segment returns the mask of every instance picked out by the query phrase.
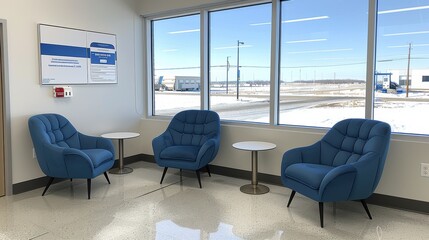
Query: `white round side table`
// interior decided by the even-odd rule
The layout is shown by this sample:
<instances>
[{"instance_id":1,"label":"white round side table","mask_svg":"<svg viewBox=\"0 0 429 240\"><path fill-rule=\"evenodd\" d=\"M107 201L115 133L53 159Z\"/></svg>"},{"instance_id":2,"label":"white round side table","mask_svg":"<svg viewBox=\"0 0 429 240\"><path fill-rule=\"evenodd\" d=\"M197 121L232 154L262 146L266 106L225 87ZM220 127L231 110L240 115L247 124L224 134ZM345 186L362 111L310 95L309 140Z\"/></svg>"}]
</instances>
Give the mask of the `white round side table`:
<instances>
[{"instance_id":1,"label":"white round side table","mask_svg":"<svg viewBox=\"0 0 429 240\"><path fill-rule=\"evenodd\" d=\"M245 141L243 142L238 142L233 144L232 146L237 149L247 151L251 151L252 169L252 177L251 184L247 184L240 187L241 192L249 194L258 195L270 192L269 189L266 185L258 184L257 176L258 172L258 151L263 151L270 150L276 148L276 145L272 143L256 141Z\"/></svg>"},{"instance_id":2,"label":"white round side table","mask_svg":"<svg viewBox=\"0 0 429 240\"><path fill-rule=\"evenodd\" d=\"M114 168L109 171L109 173L116 174L125 174L130 173L134 170L133 169L129 167L124 167L123 160L124 156L123 145L123 140L126 139L135 138L140 136L140 134L139 133L129 132L114 132L110 133L106 133L101 135L101 137L111 139L117 139L119 144L119 166L118 168Z\"/></svg>"}]
</instances>

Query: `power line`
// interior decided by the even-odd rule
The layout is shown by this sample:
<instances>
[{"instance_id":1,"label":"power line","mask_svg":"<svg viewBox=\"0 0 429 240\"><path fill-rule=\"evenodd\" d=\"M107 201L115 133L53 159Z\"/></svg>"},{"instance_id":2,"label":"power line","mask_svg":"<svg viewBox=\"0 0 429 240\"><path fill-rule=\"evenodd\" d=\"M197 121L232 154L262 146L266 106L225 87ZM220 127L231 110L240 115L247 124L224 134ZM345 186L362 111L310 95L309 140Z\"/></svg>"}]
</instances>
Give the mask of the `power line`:
<instances>
[{"instance_id":1,"label":"power line","mask_svg":"<svg viewBox=\"0 0 429 240\"><path fill-rule=\"evenodd\" d=\"M299 66L283 67L280 68L284 68L289 69L300 68L306 68L325 67L342 66L353 65L357 65L366 64L366 62L361 62L359 63L352 63L325 65L305 65ZM175 70L194 69L198 69L201 67L177 67L173 68L159 68L154 70ZM251 68L268 69L271 67L269 66L265 66L245 65L241 65L240 68ZM225 65L214 65L209 67L213 68L224 68L228 66ZM229 67L236 67L236 65L230 65Z\"/></svg>"},{"instance_id":2,"label":"power line","mask_svg":"<svg viewBox=\"0 0 429 240\"><path fill-rule=\"evenodd\" d=\"M332 67L343 66L362 65L367 63L365 62L357 62L353 63L334 64L320 65L311 65L291 66L287 66L279 67L285 69L307 68L315 68ZM154 70L175 70L196 69L200 69L200 67L176 67L172 68L159 68ZM268 69L271 67L270 66L242 65L241 64L240 68L251 68ZM386 59L380 60L377 62L386 62L399 61L409 59L407 58L396 58L392 59ZM228 66L226 65L212 65L211 68L225 68ZM413 60L425 60L429 59L429 58L425 57L414 57ZM238 66L236 65L229 65L230 68L235 68Z\"/></svg>"}]
</instances>

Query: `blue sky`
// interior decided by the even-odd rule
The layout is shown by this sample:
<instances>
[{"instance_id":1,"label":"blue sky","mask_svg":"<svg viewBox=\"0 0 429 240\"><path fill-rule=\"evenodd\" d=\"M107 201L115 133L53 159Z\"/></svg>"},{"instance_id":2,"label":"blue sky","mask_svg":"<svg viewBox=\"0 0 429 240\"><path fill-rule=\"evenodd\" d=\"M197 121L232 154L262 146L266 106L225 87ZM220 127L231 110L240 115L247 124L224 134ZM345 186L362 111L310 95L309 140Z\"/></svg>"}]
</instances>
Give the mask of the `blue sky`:
<instances>
[{"instance_id":1,"label":"blue sky","mask_svg":"<svg viewBox=\"0 0 429 240\"><path fill-rule=\"evenodd\" d=\"M420 69L424 68L429 69L429 0L409 0L405 1L393 0L384 0L379 2L378 31L378 35L377 60L384 61L378 63L378 67L379 71L387 71L390 69L405 69L407 65L408 49L409 42L412 44L411 57L411 68L415 68Z\"/></svg>"},{"instance_id":2,"label":"blue sky","mask_svg":"<svg viewBox=\"0 0 429 240\"><path fill-rule=\"evenodd\" d=\"M330 79L365 79L367 38L368 1L356 0L325 0L321 1L307 0L291 0L282 3L281 45L281 77L283 81ZM237 48L237 39L245 43L240 48L241 80L268 80L270 59L271 3L252 6L211 12L209 16L210 34L210 77L212 81L224 81L226 76L226 63L228 58L231 65L229 76L230 81L236 80ZM413 43L412 62L415 68L429 68L429 0L379 0L379 7L377 45L377 60L382 60L377 66L377 70L402 69L406 67L407 43ZM200 45L199 14L182 17L154 21L154 43L155 69L184 68L171 70L155 71L159 75L199 75Z\"/></svg>"}]
</instances>

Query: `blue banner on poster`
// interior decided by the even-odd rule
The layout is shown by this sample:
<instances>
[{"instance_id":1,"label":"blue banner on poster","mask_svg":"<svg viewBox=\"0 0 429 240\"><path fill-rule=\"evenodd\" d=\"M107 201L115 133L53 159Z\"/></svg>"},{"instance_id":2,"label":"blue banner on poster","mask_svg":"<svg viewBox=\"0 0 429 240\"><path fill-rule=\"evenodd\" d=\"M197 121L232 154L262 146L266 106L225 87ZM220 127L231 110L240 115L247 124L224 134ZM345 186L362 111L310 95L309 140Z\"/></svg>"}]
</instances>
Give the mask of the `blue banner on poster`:
<instances>
[{"instance_id":1,"label":"blue banner on poster","mask_svg":"<svg viewBox=\"0 0 429 240\"><path fill-rule=\"evenodd\" d=\"M70 46L54 44L41 43L40 46L41 50L40 48L41 55L59 56L72 57L86 58L88 57L87 52L87 48L83 47Z\"/></svg>"}]
</instances>

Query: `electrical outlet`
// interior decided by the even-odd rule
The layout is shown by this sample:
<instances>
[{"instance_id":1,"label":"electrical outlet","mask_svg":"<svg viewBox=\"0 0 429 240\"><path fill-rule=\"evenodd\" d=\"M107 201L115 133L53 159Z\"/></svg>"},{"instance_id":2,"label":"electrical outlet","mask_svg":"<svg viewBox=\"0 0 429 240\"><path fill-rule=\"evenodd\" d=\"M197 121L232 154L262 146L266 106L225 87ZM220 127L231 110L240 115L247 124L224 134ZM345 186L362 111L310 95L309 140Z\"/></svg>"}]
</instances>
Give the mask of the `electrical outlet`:
<instances>
[{"instance_id":1,"label":"electrical outlet","mask_svg":"<svg viewBox=\"0 0 429 240\"><path fill-rule=\"evenodd\" d=\"M33 159L37 158L36 157L36 153L34 148L32 149Z\"/></svg>"},{"instance_id":2,"label":"electrical outlet","mask_svg":"<svg viewBox=\"0 0 429 240\"><path fill-rule=\"evenodd\" d=\"M429 163L421 163L421 176L424 177L429 177Z\"/></svg>"}]
</instances>

